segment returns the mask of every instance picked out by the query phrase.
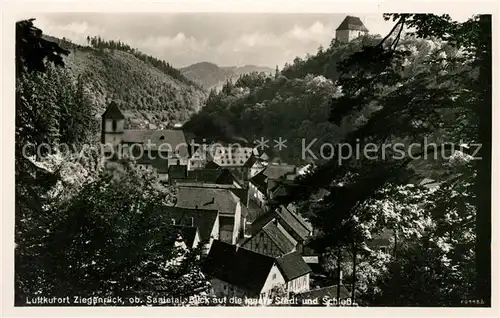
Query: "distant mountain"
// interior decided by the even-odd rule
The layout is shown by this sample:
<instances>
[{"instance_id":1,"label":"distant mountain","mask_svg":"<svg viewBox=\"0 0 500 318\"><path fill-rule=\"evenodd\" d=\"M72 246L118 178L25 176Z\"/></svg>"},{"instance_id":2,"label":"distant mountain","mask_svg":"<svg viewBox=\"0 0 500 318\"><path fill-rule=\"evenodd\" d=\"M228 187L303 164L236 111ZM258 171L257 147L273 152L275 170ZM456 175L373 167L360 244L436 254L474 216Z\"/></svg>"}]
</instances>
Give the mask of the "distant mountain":
<instances>
[{"instance_id":1,"label":"distant mountain","mask_svg":"<svg viewBox=\"0 0 500 318\"><path fill-rule=\"evenodd\" d=\"M180 71L172 67L167 63L142 53L121 42L105 41L99 38L88 39L91 46L80 46L63 39L45 36L50 40L69 50L70 54L65 58L66 66L74 77L82 76L85 80L87 88L102 114L109 99L113 99L118 102L132 120L128 123L133 127L143 127L151 124L163 126L186 122L192 114L200 109L206 99L207 95L201 86L184 77Z\"/></svg>"},{"instance_id":2,"label":"distant mountain","mask_svg":"<svg viewBox=\"0 0 500 318\"><path fill-rule=\"evenodd\" d=\"M200 62L181 69L180 70L185 77L201 85L207 89L215 88L218 89L222 87L227 80L236 81L241 75L256 72L262 72L268 74L272 74L275 70L271 68L253 65L237 66L222 67L212 63L206 62Z\"/></svg>"}]
</instances>

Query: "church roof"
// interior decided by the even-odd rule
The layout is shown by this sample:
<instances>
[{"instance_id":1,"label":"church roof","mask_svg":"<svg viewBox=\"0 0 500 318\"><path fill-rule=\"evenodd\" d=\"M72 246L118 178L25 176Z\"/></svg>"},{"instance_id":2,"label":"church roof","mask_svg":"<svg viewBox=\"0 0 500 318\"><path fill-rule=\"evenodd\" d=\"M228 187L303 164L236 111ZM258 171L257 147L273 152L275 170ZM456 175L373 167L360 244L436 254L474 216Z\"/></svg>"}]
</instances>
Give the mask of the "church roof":
<instances>
[{"instance_id":1,"label":"church roof","mask_svg":"<svg viewBox=\"0 0 500 318\"><path fill-rule=\"evenodd\" d=\"M104 112L102 116L103 118L114 119L125 119L125 117L121 110L119 108L117 103L113 101L109 104L109 105L105 112Z\"/></svg>"},{"instance_id":2,"label":"church roof","mask_svg":"<svg viewBox=\"0 0 500 318\"><path fill-rule=\"evenodd\" d=\"M347 16L339 26L336 30L338 31L341 30L356 30L368 32L369 30L366 28L362 22L359 17L349 16Z\"/></svg>"}]
</instances>

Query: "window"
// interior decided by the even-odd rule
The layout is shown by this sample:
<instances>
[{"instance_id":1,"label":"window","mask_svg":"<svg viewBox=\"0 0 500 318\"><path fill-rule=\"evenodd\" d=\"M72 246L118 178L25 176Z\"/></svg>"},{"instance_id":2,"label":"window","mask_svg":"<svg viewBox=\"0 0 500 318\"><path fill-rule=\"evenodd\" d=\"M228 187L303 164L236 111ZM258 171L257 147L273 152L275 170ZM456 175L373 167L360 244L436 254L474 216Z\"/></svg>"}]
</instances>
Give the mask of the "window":
<instances>
[{"instance_id":1,"label":"window","mask_svg":"<svg viewBox=\"0 0 500 318\"><path fill-rule=\"evenodd\" d=\"M255 245L257 249L259 247L259 243L257 243Z\"/></svg>"},{"instance_id":2,"label":"window","mask_svg":"<svg viewBox=\"0 0 500 318\"><path fill-rule=\"evenodd\" d=\"M116 120L112 120L112 131L116 131L117 129L117 121Z\"/></svg>"},{"instance_id":3,"label":"window","mask_svg":"<svg viewBox=\"0 0 500 318\"><path fill-rule=\"evenodd\" d=\"M272 276L272 280L275 280L276 278L276 273L273 273Z\"/></svg>"},{"instance_id":4,"label":"window","mask_svg":"<svg viewBox=\"0 0 500 318\"><path fill-rule=\"evenodd\" d=\"M164 140L166 138L164 136L160 136L159 139L160 140Z\"/></svg>"}]
</instances>

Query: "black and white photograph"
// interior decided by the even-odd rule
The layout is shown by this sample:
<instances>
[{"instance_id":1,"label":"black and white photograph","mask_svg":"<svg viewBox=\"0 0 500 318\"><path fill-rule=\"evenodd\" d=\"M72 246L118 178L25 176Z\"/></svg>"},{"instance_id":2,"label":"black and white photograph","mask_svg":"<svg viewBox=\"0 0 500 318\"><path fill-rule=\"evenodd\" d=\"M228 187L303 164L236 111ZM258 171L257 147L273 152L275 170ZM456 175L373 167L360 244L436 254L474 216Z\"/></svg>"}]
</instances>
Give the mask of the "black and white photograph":
<instances>
[{"instance_id":1,"label":"black and white photograph","mask_svg":"<svg viewBox=\"0 0 500 318\"><path fill-rule=\"evenodd\" d=\"M493 39L495 14L480 10L456 10L450 3L448 12L343 12L339 4L334 12L227 12L223 11L79 12L28 12L10 25L15 34L15 131L7 131L14 139L13 268L14 276L2 280L13 283L13 307L492 307L492 215Z\"/></svg>"}]
</instances>

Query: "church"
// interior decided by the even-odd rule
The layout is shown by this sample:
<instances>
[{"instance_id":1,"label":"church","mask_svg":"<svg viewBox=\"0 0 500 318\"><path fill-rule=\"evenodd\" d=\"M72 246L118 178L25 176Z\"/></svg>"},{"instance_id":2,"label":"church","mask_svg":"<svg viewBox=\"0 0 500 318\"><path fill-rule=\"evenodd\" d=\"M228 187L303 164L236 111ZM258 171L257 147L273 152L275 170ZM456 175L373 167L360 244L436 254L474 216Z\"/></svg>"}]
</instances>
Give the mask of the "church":
<instances>
[{"instance_id":1,"label":"church","mask_svg":"<svg viewBox=\"0 0 500 318\"><path fill-rule=\"evenodd\" d=\"M115 155L119 158L130 158L134 160L139 168L148 170L154 168L160 176L167 177L168 167L174 165L187 165L190 155L190 148L182 129L150 130L141 130L125 129L125 123L126 117L116 102L112 101L106 110L102 115L101 136L101 143L106 145L106 152L115 151Z\"/></svg>"}]
</instances>

